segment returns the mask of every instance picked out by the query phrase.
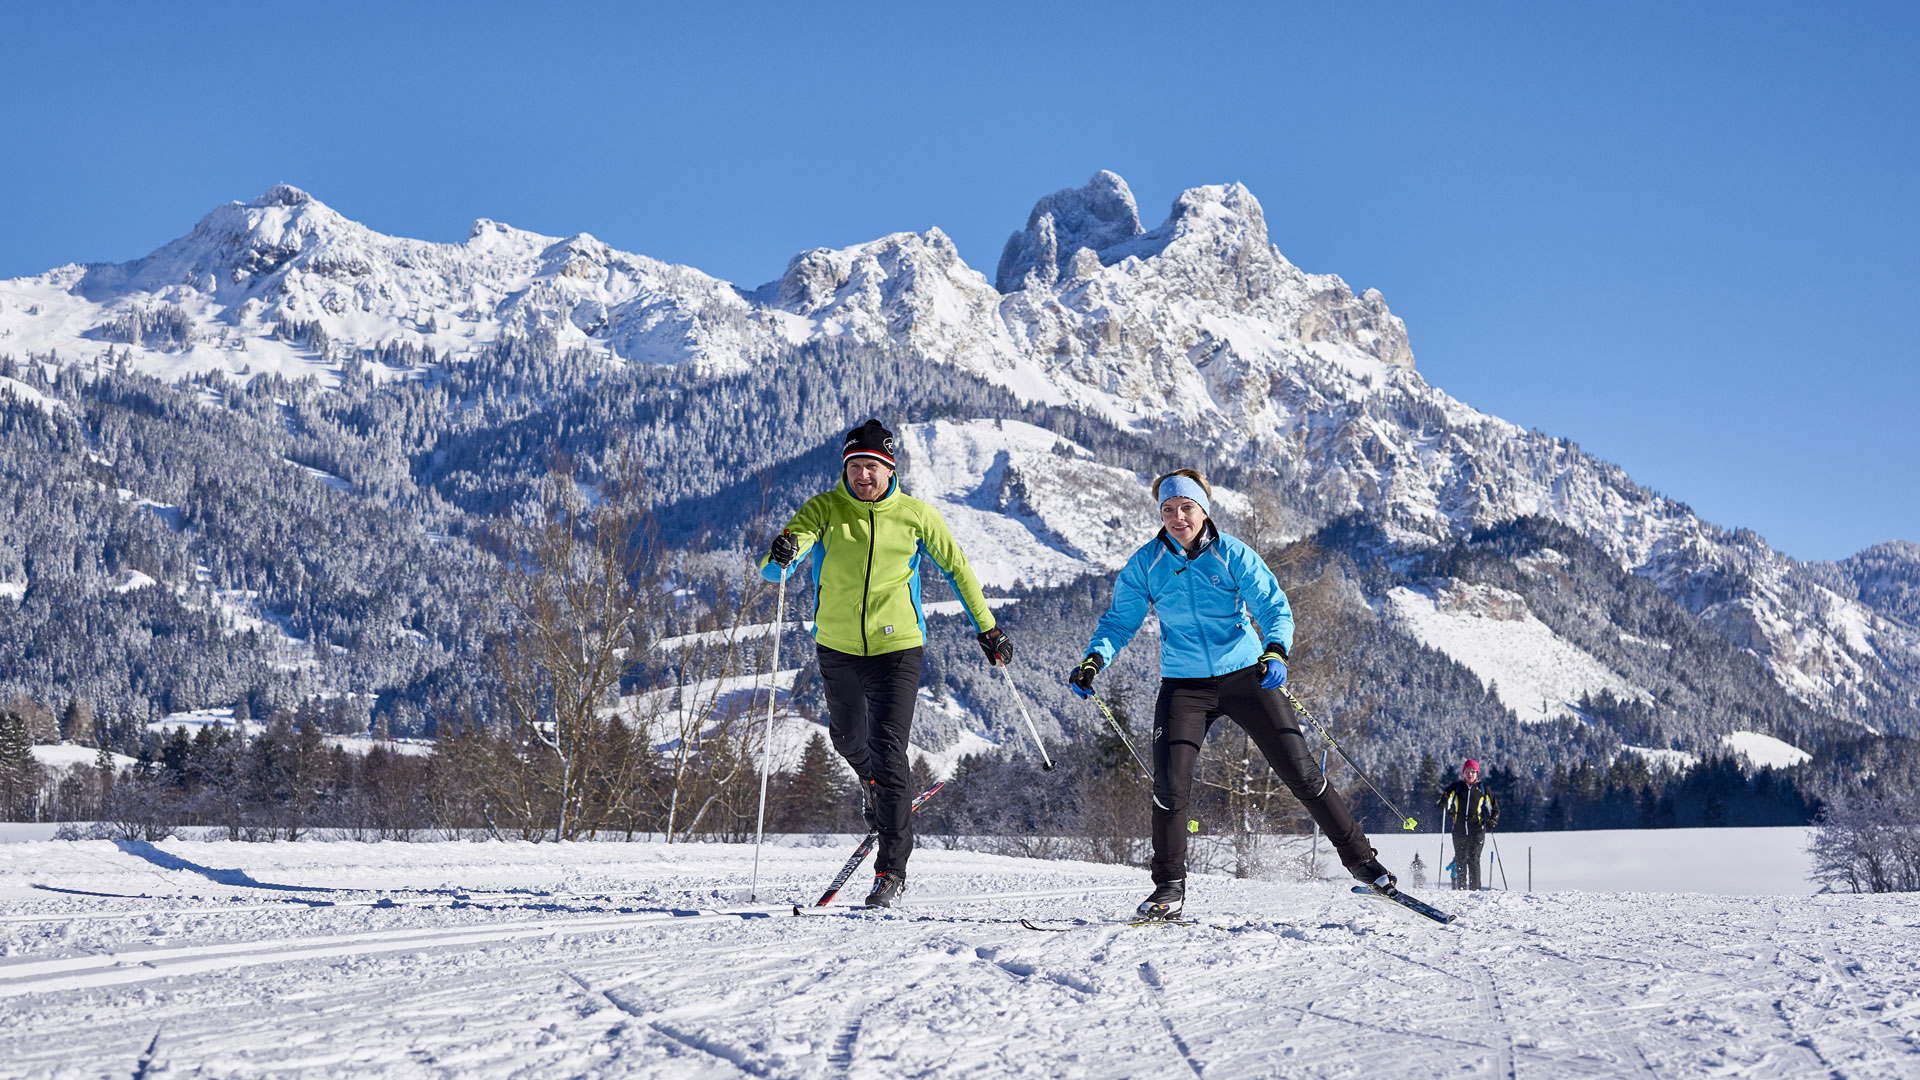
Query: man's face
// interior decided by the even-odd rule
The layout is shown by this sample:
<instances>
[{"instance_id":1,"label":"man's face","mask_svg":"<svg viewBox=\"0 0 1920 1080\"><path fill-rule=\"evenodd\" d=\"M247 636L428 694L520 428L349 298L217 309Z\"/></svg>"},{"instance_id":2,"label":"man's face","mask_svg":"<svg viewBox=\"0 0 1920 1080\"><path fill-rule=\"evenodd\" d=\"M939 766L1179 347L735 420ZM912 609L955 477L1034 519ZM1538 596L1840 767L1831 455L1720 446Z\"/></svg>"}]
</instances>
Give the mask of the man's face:
<instances>
[{"instance_id":1,"label":"man's face","mask_svg":"<svg viewBox=\"0 0 1920 1080\"><path fill-rule=\"evenodd\" d=\"M895 471L877 459L869 457L855 457L846 463L845 474L848 487L859 500L866 501L877 501L885 495L890 486Z\"/></svg>"},{"instance_id":2,"label":"man's face","mask_svg":"<svg viewBox=\"0 0 1920 1080\"><path fill-rule=\"evenodd\" d=\"M1462 770L1462 776L1465 781L1470 784L1478 781L1480 774L1478 768L1466 768Z\"/></svg>"}]
</instances>

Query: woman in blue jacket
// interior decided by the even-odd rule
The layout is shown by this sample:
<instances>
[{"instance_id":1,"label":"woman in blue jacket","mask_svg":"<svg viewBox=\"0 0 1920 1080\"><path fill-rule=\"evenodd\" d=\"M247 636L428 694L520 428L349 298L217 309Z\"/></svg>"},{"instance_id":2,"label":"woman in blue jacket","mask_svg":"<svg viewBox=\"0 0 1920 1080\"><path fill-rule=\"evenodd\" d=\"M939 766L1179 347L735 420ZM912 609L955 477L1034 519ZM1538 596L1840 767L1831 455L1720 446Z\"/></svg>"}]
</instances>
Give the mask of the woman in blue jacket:
<instances>
[{"instance_id":1,"label":"woman in blue jacket","mask_svg":"<svg viewBox=\"0 0 1920 1080\"><path fill-rule=\"evenodd\" d=\"M1153 724L1152 894L1138 907L1143 917L1176 917L1183 907L1187 836L1184 828L1195 762L1211 722L1224 714L1243 728L1325 833L1352 876L1380 888L1395 883L1337 790L1327 782L1281 694L1294 627L1289 605L1271 570L1246 544L1218 530L1210 519L1210 487L1198 471L1184 468L1155 480L1153 489L1164 528L1131 557L1116 579L1110 609L1101 617L1082 662L1068 678L1075 695L1091 697L1093 679L1134 636L1152 606L1160 618L1162 679Z\"/></svg>"}]
</instances>

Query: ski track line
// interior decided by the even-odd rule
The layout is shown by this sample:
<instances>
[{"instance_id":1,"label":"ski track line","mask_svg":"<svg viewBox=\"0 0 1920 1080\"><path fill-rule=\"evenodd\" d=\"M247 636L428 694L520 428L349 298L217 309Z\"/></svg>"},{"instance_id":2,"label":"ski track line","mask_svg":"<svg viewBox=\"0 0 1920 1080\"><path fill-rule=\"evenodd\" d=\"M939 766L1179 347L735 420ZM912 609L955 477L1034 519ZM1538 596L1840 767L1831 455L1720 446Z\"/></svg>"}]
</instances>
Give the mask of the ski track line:
<instances>
[{"instance_id":1,"label":"ski track line","mask_svg":"<svg viewBox=\"0 0 1920 1080\"><path fill-rule=\"evenodd\" d=\"M851 1078L856 1048L863 1024L863 1016L856 1010L849 1021L844 1021L834 1039L827 1060L835 1075L844 1078Z\"/></svg>"},{"instance_id":2,"label":"ski track line","mask_svg":"<svg viewBox=\"0 0 1920 1080\"><path fill-rule=\"evenodd\" d=\"M106 998L82 1020L49 1003L25 1006L27 1026L0 1035L0 1062L12 1055L34 1075L71 1073L76 1049L86 1055L86 1075L126 1075L100 1047L117 1042L131 1019L163 1020L168 1054L156 1075L182 1069L182 1061L206 1075L467 1075L508 1071L515 1075L587 1075L633 1047L587 1012L553 1009L552 988L567 982L560 972L566 959L579 960L580 948L545 937L474 953L430 953L373 968L347 965L319 969L295 984L278 973L257 968L195 985L145 1004L134 998ZM657 938L613 945L615 964L657 954ZM488 1015L475 1018L475 1000L488 1001Z\"/></svg>"},{"instance_id":3,"label":"ski track line","mask_svg":"<svg viewBox=\"0 0 1920 1080\"><path fill-rule=\"evenodd\" d=\"M0 923L58 922L165 916L216 915L278 911L300 912L305 910L333 908L382 908L456 906L486 907L484 903L469 901L444 901L433 898L419 898L325 901L298 900L290 898L261 903L237 904L221 907L149 909L102 912L79 912L41 915L25 914L0 915ZM140 899L164 899L164 897L136 897Z\"/></svg>"},{"instance_id":4,"label":"ski track line","mask_svg":"<svg viewBox=\"0 0 1920 1080\"><path fill-rule=\"evenodd\" d=\"M1203 1067L1195 1058L1188 1044L1180 1035L1165 1008L1165 988L1162 978L1150 961L1141 961L1136 970L1140 979L1150 990L1150 997L1154 1003L1155 1011L1180 1057L1198 1080L1204 1080Z\"/></svg>"},{"instance_id":5,"label":"ski track line","mask_svg":"<svg viewBox=\"0 0 1920 1080\"><path fill-rule=\"evenodd\" d=\"M647 1028L678 1045L693 1049L722 1061L740 1071L753 1076L770 1076L773 1067L767 1063L754 1060L744 1051L670 1024L663 1019L648 1019L644 1011L615 995L611 990L596 988L573 971L568 970L564 973L587 991L602 998L627 1015L641 1021Z\"/></svg>"},{"instance_id":6,"label":"ski track line","mask_svg":"<svg viewBox=\"0 0 1920 1080\"><path fill-rule=\"evenodd\" d=\"M1495 1075L1513 1080L1517 1080L1513 1033L1505 1016L1498 990L1491 971L1481 959L1473 957L1470 969L1478 977L1473 980L1473 991L1475 1010L1487 1028L1493 1031L1492 1044L1482 1043L1477 1045L1492 1052L1494 1057Z\"/></svg>"},{"instance_id":7,"label":"ski track line","mask_svg":"<svg viewBox=\"0 0 1920 1080\"><path fill-rule=\"evenodd\" d=\"M0 1000L28 994L129 984L183 974L385 952L488 943L519 938L591 933L640 927L670 926L741 918L735 914L707 913L696 915L548 921L454 929L450 928L418 929L304 939L298 938L122 953L23 963L0 968Z\"/></svg>"},{"instance_id":8,"label":"ski track line","mask_svg":"<svg viewBox=\"0 0 1920 1080\"><path fill-rule=\"evenodd\" d=\"M157 1026L151 1039L137 1062L133 1075L133 1080L144 1080L153 1062L163 1029Z\"/></svg>"},{"instance_id":9,"label":"ski track line","mask_svg":"<svg viewBox=\"0 0 1920 1080\"><path fill-rule=\"evenodd\" d=\"M756 908L700 911L674 910L638 912L602 919L561 919L455 928L443 927L142 950L0 965L0 1000L25 994L118 985L216 969L499 941L517 937L587 933L640 926L681 926L704 922L772 918L791 911L791 905L768 905ZM927 898L920 903L990 903L1011 900L1072 898L1091 893L1135 891L1135 886L1090 886L1081 888L1001 894Z\"/></svg>"},{"instance_id":10,"label":"ski track line","mask_svg":"<svg viewBox=\"0 0 1920 1080\"><path fill-rule=\"evenodd\" d=\"M1890 1039L1908 1041L1893 1022L1913 1014L1913 1010L1891 1010L1879 1005L1870 1007L1862 1004L1862 994L1874 995L1862 985L1860 960L1846 958L1831 939L1817 931L1791 932L1793 936L1782 942L1785 913L1775 904L1775 924L1769 940L1779 953L1792 953L1818 965L1830 993L1811 1029L1796 1021L1799 1010L1786 1007L1789 994L1780 994L1774 1004L1795 1046L1803 1048L1824 1067L1839 1075L1866 1068L1875 1076L1882 1068L1895 1075L1903 1070L1903 1057L1912 1057L1885 1044ZM1856 1053L1836 1061L1830 1050L1835 1041L1856 1049ZM1871 1029L1871 1037L1840 1038L1851 1029Z\"/></svg>"},{"instance_id":11,"label":"ski track line","mask_svg":"<svg viewBox=\"0 0 1920 1080\"><path fill-rule=\"evenodd\" d=\"M1532 951L1560 967L1551 991L1572 996L1582 1006L1578 1011L1562 1006L1556 1010L1560 1027L1568 1028L1565 1035L1573 1045L1601 1044L1611 1051L1613 1061L1600 1065L1589 1074L1613 1078L1628 1071L1657 1078L1663 1075L1651 1062L1639 1040L1623 1030L1622 1014L1636 1010L1668 1008L1667 1003L1623 1004L1622 994L1608 995L1607 987L1626 989L1632 981L1594 970L1594 960L1620 965L1639 962L1598 954L1577 958L1547 948ZM1565 1075L1581 1075L1595 1069L1588 1054L1574 1060L1553 1060L1552 1069ZM1592 1027L1581 1027L1575 1022L1582 1017L1592 1019ZM1491 972L1480 962L1492 988Z\"/></svg>"}]
</instances>

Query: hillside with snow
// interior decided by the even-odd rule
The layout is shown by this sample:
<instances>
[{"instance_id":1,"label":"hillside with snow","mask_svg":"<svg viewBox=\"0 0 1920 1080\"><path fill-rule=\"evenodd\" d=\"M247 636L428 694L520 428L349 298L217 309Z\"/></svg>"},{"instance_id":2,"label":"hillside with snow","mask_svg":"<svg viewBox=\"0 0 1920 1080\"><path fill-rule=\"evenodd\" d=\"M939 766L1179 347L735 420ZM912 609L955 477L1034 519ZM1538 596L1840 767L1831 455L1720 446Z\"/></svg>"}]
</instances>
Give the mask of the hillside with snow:
<instances>
[{"instance_id":1,"label":"hillside with snow","mask_svg":"<svg viewBox=\"0 0 1920 1080\"><path fill-rule=\"evenodd\" d=\"M1427 384L1415 367L1408 331L1379 294L1294 267L1271 240L1263 206L1237 183L1184 191L1161 224L1147 228L1123 179L1106 172L1042 199L1002 252L993 281L969 266L938 228L796 255L780 279L751 289L609 247L587 235L548 238L482 219L462 244L438 244L379 235L290 185L215 210L183 237L130 264L70 266L0 283L0 354L51 371L131 367L174 380L211 372L242 383L259 375L413 381L476 362L504 342L529 341L611 371L659 364L695 378L740 371L808 347L854 341L981 378L1035 404L1069 409L1148 442L1176 432L1239 469L1237 485L1273 503L1264 518L1274 538L1295 538L1353 516L1374 524L1385 542L1415 551L1532 515L1561 523L1693 614L1710 632L1762 661L1780 687L1813 708L1870 725L1914 726L1920 646L1911 603L1912 562L1896 547L1841 564L1800 564L1773 551L1756 535L1710 524L1569 443L1479 412ZM1138 474L1029 424L982 430L992 417L915 423L901 432L915 469L908 486L955 520L990 585L1048 585L1114 567L1137 542ZM1481 675L1521 717L1571 716L1581 695L1604 691L1634 701L1653 693L1601 658L1520 617L1489 620L1442 601L1482 585L1437 579L1369 597L1419 639ZM64 404L14 379L12 396L44 411ZM330 486L353 483L315 463L296 464Z\"/></svg>"}]
</instances>

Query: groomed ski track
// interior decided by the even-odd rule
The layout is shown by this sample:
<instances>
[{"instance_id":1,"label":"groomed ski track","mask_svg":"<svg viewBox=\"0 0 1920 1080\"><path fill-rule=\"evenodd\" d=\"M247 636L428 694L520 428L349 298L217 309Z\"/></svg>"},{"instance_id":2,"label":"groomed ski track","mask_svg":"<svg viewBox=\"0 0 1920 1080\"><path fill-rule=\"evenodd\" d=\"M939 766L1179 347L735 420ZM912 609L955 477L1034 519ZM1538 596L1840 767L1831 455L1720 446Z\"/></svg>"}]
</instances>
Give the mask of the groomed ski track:
<instances>
[{"instance_id":1,"label":"groomed ski track","mask_svg":"<svg viewBox=\"0 0 1920 1080\"><path fill-rule=\"evenodd\" d=\"M1331 883L1279 883L1196 877L1188 905L1196 926L1131 928L1122 921L1146 883L1135 869L924 850L914 857L908 908L795 919L791 906L838 866L840 847L774 848L762 864L759 904L743 902L749 849L729 845L295 844L0 844L0 1076L646 1076L669 1077L1164 1076L1910 1076L1920 1073L1920 984L1910 943L1920 939L1920 897L1426 893L1461 919L1444 927ZM1071 934L1033 933L1019 918L1089 926Z\"/></svg>"}]
</instances>

